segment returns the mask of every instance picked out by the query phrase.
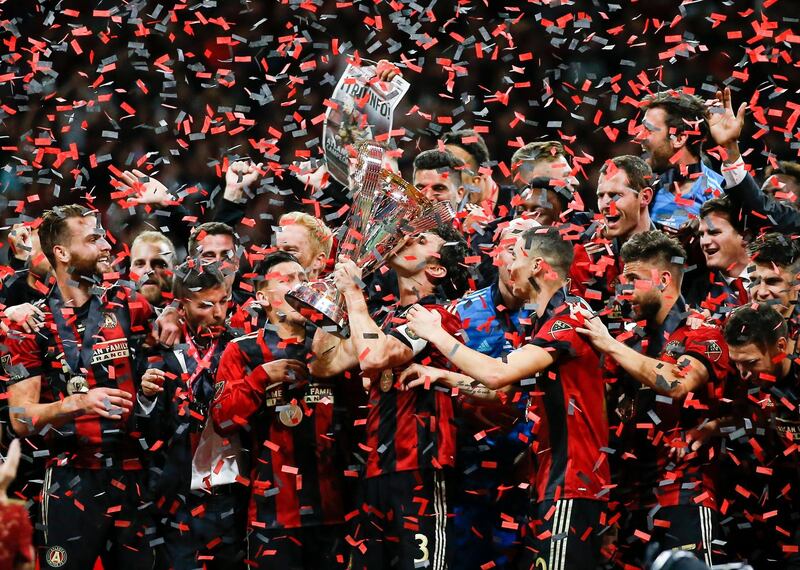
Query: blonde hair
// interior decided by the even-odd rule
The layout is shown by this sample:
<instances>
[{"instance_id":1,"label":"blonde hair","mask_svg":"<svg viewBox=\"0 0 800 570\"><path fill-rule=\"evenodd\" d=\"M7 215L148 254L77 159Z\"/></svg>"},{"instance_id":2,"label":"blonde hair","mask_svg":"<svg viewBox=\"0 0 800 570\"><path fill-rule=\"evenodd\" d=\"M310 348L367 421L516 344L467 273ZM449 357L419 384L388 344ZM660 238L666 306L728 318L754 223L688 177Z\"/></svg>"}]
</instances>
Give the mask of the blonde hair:
<instances>
[{"instance_id":1,"label":"blonde hair","mask_svg":"<svg viewBox=\"0 0 800 570\"><path fill-rule=\"evenodd\" d=\"M289 212L281 216L279 220L279 226L287 226L291 224L298 224L307 230L313 247L317 253L324 253L326 257L330 256L331 251L333 244L333 232L324 222L306 213L294 211L296 212Z\"/></svg>"},{"instance_id":2,"label":"blonde hair","mask_svg":"<svg viewBox=\"0 0 800 570\"><path fill-rule=\"evenodd\" d=\"M157 243L165 244L169 249L171 260L173 264L177 263L177 258L174 245L168 237L162 233L157 231L149 230L138 234L131 244L131 251L137 243L159 244ZM165 252L161 251L162 256Z\"/></svg>"}]
</instances>

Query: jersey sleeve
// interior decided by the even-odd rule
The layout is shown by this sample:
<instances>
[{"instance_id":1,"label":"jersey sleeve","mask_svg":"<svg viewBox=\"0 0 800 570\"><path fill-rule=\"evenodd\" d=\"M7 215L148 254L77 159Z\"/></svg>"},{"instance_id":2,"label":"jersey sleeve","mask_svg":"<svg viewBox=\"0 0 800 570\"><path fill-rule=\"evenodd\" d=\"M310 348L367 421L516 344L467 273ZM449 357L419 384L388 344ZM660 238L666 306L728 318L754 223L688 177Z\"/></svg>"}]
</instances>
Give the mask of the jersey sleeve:
<instances>
[{"instance_id":1,"label":"jersey sleeve","mask_svg":"<svg viewBox=\"0 0 800 570\"><path fill-rule=\"evenodd\" d=\"M696 329L687 331L685 342L684 354L696 358L701 361L708 371L711 380L721 381L726 378L730 367L728 349L721 332L718 328L702 326Z\"/></svg>"},{"instance_id":2,"label":"jersey sleeve","mask_svg":"<svg viewBox=\"0 0 800 570\"><path fill-rule=\"evenodd\" d=\"M215 395L211 408L211 416L217 431L224 435L234 432L247 423L248 419L261 406L269 379L268 375L260 363L250 370L247 361L247 357L235 341L228 345L221 356L216 376L215 389Z\"/></svg>"},{"instance_id":3,"label":"jersey sleeve","mask_svg":"<svg viewBox=\"0 0 800 570\"><path fill-rule=\"evenodd\" d=\"M0 357L3 367L4 374L7 378L6 382L10 385L33 377L42 375L46 372L45 368L46 364L43 359L35 334L26 333L20 329L12 328L5 337L5 344L7 352Z\"/></svg>"},{"instance_id":4,"label":"jersey sleeve","mask_svg":"<svg viewBox=\"0 0 800 570\"><path fill-rule=\"evenodd\" d=\"M533 345L552 351L557 351L560 355L572 356L576 355L579 351L585 347L586 342L583 338L576 330L579 325L576 321L567 315L555 316L549 320L541 327L532 340Z\"/></svg>"},{"instance_id":5,"label":"jersey sleeve","mask_svg":"<svg viewBox=\"0 0 800 570\"><path fill-rule=\"evenodd\" d=\"M388 334L398 339L410 348L415 356L423 352L428 345L429 342L417 336L406 324L402 324L391 329ZM447 308L440 305L425 305L426 309L440 313L442 320L442 328L451 335L456 336L460 335L461 327L461 321L459 317L450 310L455 311L455 307Z\"/></svg>"}]
</instances>

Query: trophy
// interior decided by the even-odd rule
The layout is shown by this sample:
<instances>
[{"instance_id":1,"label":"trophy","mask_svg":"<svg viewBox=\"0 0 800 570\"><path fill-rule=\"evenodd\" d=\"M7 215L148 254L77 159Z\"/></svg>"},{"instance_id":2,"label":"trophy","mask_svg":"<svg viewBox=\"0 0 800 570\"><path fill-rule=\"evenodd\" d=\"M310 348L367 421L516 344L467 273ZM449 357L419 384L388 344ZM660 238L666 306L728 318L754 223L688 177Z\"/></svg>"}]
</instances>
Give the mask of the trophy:
<instances>
[{"instance_id":1,"label":"trophy","mask_svg":"<svg viewBox=\"0 0 800 570\"><path fill-rule=\"evenodd\" d=\"M404 244L406 237L432 230L442 223L449 223L455 218L450 204L445 202L431 202L418 190L399 176L382 167L384 148L368 141L359 145L357 162L351 177L351 183L355 191L350 213L343 227L345 234L340 239L339 254L348 256L360 267L364 276L379 268ZM341 338L348 338L350 333L344 301L336 288L332 276L322 280L299 284L286 294L287 303L308 317L311 323Z\"/></svg>"}]
</instances>

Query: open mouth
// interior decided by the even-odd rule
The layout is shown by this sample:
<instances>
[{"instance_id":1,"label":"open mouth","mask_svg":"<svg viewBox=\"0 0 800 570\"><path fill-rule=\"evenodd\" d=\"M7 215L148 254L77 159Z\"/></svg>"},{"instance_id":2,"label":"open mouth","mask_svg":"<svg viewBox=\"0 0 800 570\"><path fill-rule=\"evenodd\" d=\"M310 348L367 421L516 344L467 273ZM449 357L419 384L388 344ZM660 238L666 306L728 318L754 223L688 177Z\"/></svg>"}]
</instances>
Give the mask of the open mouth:
<instances>
[{"instance_id":1,"label":"open mouth","mask_svg":"<svg viewBox=\"0 0 800 570\"><path fill-rule=\"evenodd\" d=\"M714 255L719 252L719 248L707 248L703 249L704 254L708 257L710 257Z\"/></svg>"},{"instance_id":2,"label":"open mouth","mask_svg":"<svg viewBox=\"0 0 800 570\"><path fill-rule=\"evenodd\" d=\"M612 225L618 223L621 217L618 213L617 215L604 214L605 219L607 223L607 224Z\"/></svg>"}]
</instances>

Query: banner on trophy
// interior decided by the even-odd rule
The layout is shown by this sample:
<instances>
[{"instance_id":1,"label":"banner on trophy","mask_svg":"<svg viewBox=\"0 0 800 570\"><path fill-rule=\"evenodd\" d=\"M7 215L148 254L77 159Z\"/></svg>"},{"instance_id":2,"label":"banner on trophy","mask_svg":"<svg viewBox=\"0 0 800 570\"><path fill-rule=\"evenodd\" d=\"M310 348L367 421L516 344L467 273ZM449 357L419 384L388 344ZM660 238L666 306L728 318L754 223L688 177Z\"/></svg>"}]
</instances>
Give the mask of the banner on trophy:
<instances>
[{"instance_id":1,"label":"banner on trophy","mask_svg":"<svg viewBox=\"0 0 800 570\"><path fill-rule=\"evenodd\" d=\"M326 114L323 133L323 146L327 168L331 176L344 186L348 186L348 147L357 147L360 143L390 132L396 107L409 88L409 83L398 75L389 82L376 81L376 65L357 66L349 63L330 98L334 105L329 105Z\"/></svg>"}]
</instances>

